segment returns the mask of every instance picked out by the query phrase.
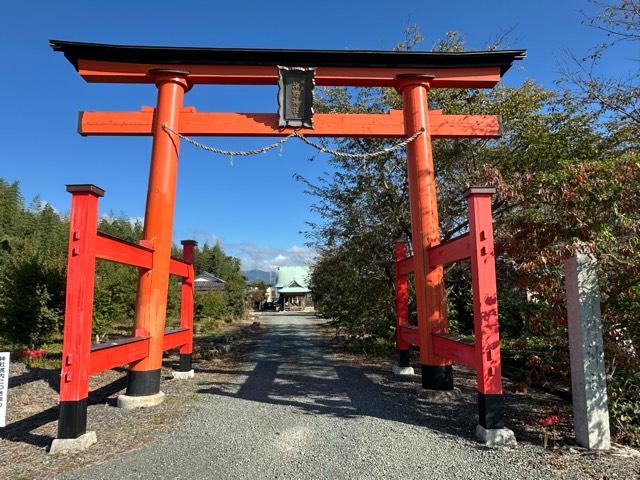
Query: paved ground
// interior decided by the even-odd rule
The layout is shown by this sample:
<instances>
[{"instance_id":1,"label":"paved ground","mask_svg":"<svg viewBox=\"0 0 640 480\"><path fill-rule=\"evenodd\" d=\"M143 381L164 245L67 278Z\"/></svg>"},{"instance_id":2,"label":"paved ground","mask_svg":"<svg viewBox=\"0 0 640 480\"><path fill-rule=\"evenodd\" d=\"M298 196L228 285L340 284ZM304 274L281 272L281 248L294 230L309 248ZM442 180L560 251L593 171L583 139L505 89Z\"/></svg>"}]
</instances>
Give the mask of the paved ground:
<instances>
[{"instance_id":1,"label":"paved ground","mask_svg":"<svg viewBox=\"0 0 640 480\"><path fill-rule=\"evenodd\" d=\"M348 479L361 478L515 479L560 478L559 472L544 467L531 449L506 450L485 448L471 439L469 433L459 431L460 419L441 413L437 422L426 422L415 414L415 402L398 401L398 397L369 378L360 368L335 361L313 323L320 321L311 316L278 314L260 319L269 329L260 346L252 355L252 362L235 371L219 371L216 382L200 381L201 407L180 429L169 436L111 461L71 475L67 478L105 479L124 478L155 479L165 478L176 479L266 478L273 479L304 478Z\"/></svg>"}]
</instances>

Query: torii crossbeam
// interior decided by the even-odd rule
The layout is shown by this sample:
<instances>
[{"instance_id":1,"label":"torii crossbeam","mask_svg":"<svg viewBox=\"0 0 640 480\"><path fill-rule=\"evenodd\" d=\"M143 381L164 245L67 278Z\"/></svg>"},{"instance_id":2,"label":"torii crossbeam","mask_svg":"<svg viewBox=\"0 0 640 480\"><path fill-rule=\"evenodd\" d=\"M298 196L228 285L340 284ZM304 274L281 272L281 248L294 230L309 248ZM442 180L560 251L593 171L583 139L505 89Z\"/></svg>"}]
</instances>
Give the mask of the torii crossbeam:
<instances>
[{"instance_id":1,"label":"torii crossbeam","mask_svg":"<svg viewBox=\"0 0 640 480\"><path fill-rule=\"evenodd\" d=\"M186 107L181 110L180 117L179 133L190 136L227 136L231 137L246 136L270 137L287 136L293 132L293 128L278 128L278 114L264 113L198 113L194 107ZM392 110L386 114L314 114L314 130L304 130L304 135L310 137L405 137L405 131L402 110ZM154 107L144 107L138 112L81 112L79 119L78 130L81 135L152 135ZM444 115L438 110L430 110L429 117L432 138L497 138L500 134L500 127L498 119L495 115Z\"/></svg>"},{"instance_id":2,"label":"torii crossbeam","mask_svg":"<svg viewBox=\"0 0 640 480\"><path fill-rule=\"evenodd\" d=\"M153 141L143 238L144 245L152 249L151 267L141 271L136 306L135 330L148 333L149 356L130 364L127 396L150 399L159 392L169 274L171 270L171 245L180 138L172 132L193 136L287 136L295 130L280 127L275 113L210 113L183 106L184 93L196 85L273 85L279 82L279 66L296 69L315 68L315 85L323 86L394 87L402 94L403 110L380 114L353 114L335 113L314 115L314 129L305 128L298 132L305 136L348 137L410 137L418 132L424 132L406 146L413 247L412 269L415 275L416 297L419 326L414 336L419 347L423 387L436 390L453 389L451 359L437 356L433 346L447 333L446 306L442 266L430 264L429 249L440 243L435 180L431 143L432 138L494 138L500 135L498 117L490 115L450 115L428 109L427 94L432 88L492 88L516 60L524 58L524 50L470 52L399 52L332 50L287 50L161 47L108 45L51 40L52 49L63 53L86 82L154 84L158 90L157 105L130 112L81 112L78 131L83 135L152 135ZM63 361L61 384L61 422L67 422L67 428L59 429L59 436L75 437L83 433L86 419L86 387L71 389L67 386L74 366ZM499 370L492 370L492 388L478 387L481 404L501 407L502 391ZM502 416L480 410L480 423L487 428L499 427ZM488 315L497 326L497 309L494 302Z\"/></svg>"}]
</instances>

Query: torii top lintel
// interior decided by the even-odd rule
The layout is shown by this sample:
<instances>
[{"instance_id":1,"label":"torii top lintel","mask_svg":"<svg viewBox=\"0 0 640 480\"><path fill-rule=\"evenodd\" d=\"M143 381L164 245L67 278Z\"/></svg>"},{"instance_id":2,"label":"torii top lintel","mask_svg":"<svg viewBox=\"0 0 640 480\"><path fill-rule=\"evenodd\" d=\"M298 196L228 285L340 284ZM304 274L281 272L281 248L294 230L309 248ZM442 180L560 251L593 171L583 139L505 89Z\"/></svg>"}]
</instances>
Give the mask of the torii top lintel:
<instances>
[{"instance_id":1,"label":"torii top lintel","mask_svg":"<svg viewBox=\"0 0 640 480\"><path fill-rule=\"evenodd\" d=\"M51 40L50 44L54 51L61 51L86 81L110 83L155 83L150 71L161 68L189 71L188 80L193 84L276 84L278 80L277 65L316 67L316 85L330 86L394 86L398 75L415 74L434 75L430 88L492 88L515 61L525 57L526 50L479 51L469 52L408 52L357 50L301 50L139 46L115 45Z\"/></svg>"}]
</instances>

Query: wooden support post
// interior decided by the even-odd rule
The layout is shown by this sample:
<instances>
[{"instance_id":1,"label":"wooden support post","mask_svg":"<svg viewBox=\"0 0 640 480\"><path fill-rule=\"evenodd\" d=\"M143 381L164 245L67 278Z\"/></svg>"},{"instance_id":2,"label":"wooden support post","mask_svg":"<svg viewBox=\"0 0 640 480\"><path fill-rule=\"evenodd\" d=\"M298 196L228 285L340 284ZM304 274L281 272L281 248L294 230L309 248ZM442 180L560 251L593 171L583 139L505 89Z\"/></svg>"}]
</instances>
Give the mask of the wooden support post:
<instances>
[{"instance_id":1,"label":"wooden support post","mask_svg":"<svg viewBox=\"0 0 640 480\"><path fill-rule=\"evenodd\" d=\"M183 247L183 261L189 264L188 271L188 277L182 278L181 295L181 307L180 326L189 330L189 342L180 348L180 362L178 371L189 376L193 376L192 364L194 315L194 251L197 244L196 240L183 240L181 243Z\"/></svg>"},{"instance_id":2,"label":"wooden support post","mask_svg":"<svg viewBox=\"0 0 640 480\"><path fill-rule=\"evenodd\" d=\"M186 71L156 70L149 72L155 80L158 91L158 97L153 129L153 142L144 226L143 239L154 247L152 269L140 273L136 305L135 328L147 330L150 336L150 349L148 357L131 365L128 378L127 397L139 397L154 396L158 401L151 402L141 399L140 405L148 406L161 402L163 397L160 393L160 381L168 288L177 174L179 138L164 131L163 124L176 131L179 125L179 115L182 108L184 92L189 88ZM130 406L137 403L124 398Z\"/></svg>"},{"instance_id":3,"label":"wooden support post","mask_svg":"<svg viewBox=\"0 0 640 480\"><path fill-rule=\"evenodd\" d=\"M405 241L398 241L394 244L395 274L395 295L396 317L396 343L399 356L398 365L393 368L394 374L401 375L413 374L413 369L410 364L410 345L402 336L402 326L409 326L409 284L407 274L402 274L399 270L399 265L402 260L406 259L408 249Z\"/></svg>"},{"instance_id":4,"label":"wooden support post","mask_svg":"<svg viewBox=\"0 0 640 480\"><path fill-rule=\"evenodd\" d=\"M512 445L516 443L515 437L512 431L504 427L503 411L504 407L501 372L501 366L495 260L492 211L491 204L495 189L483 187L471 187L463 194L468 203L469 237L471 244L471 267L474 313L475 361L478 395L478 407L479 423L476 430L477 437L485 443L496 445Z\"/></svg>"},{"instance_id":5,"label":"wooden support post","mask_svg":"<svg viewBox=\"0 0 640 480\"><path fill-rule=\"evenodd\" d=\"M609 417L600 307L600 300L596 261L592 256L577 254L565 261L565 267L571 373L573 407L576 441L579 445L591 449L610 449Z\"/></svg>"},{"instance_id":6,"label":"wooden support post","mask_svg":"<svg viewBox=\"0 0 640 480\"><path fill-rule=\"evenodd\" d=\"M91 347L94 288L98 211L98 199L104 195L104 191L93 185L68 185L66 190L72 194L72 200L67 267L67 274L63 348L60 383L60 398L58 432L58 439L75 439L83 436L86 432L88 387Z\"/></svg>"},{"instance_id":7,"label":"wooden support post","mask_svg":"<svg viewBox=\"0 0 640 480\"><path fill-rule=\"evenodd\" d=\"M422 128L426 131L407 146L409 191L412 229L412 237L416 293L420 343L420 357L422 372L422 384L424 388L436 390L453 390L452 366L449 360L437 357L434 353L432 342L432 333L447 333L446 304L442 266L430 267L428 259L428 248L440 242L440 233L437 206L435 178L432 150L427 95L433 77L426 75L417 75L397 76L397 89L402 93L405 131L406 136L410 136Z\"/></svg>"}]
</instances>

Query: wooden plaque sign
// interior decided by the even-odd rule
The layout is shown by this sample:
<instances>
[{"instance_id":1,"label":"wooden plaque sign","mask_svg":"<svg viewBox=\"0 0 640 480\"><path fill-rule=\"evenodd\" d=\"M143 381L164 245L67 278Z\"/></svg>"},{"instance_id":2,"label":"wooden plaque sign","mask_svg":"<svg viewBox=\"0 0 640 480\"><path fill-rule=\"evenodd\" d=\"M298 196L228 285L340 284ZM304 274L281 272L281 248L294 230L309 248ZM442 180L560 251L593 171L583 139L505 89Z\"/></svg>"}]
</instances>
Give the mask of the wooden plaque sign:
<instances>
[{"instance_id":1,"label":"wooden plaque sign","mask_svg":"<svg viewBox=\"0 0 640 480\"><path fill-rule=\"evenodd\" d=\"M313 128L313 97L315 69L302 67L288 67L278 66L278 83L279 87L278 96L279 127L291 127L298 128L302 127Z\"/></svg>"}]
</instances>

